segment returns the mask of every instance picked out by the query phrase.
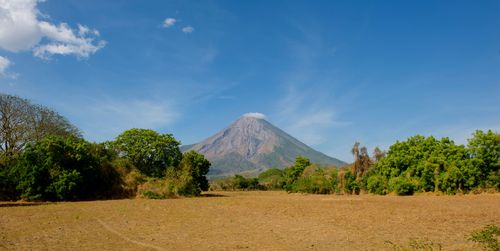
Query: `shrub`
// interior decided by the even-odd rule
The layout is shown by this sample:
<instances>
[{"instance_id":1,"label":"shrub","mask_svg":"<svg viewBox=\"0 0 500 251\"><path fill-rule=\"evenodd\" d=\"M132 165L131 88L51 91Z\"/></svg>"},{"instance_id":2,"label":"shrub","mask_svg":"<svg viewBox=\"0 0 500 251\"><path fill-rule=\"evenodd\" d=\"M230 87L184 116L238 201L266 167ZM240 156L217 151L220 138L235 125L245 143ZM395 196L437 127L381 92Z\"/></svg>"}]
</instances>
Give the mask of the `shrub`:
<instances>
[{"instance_id":1,"label":"shrub","mask_svg":"<svg viewBox=\"0 0 500 251\"><path fill-rule=\"evenodd\" d=\"M355 194L359 194L360 190L360 187L357 181L356 182L356 177L349 171L347 171L344 175L344 182L345 186L344 189L346 193Z\"/></svg>"},{"instance_id":2,"label":"shrub","mask_svg":"<svg viewBox=\"0 0 500 251\"><path fill-rule=\"evenodd\" d=\"M375 176L370 176L367 181L367 188L370 193L372 193L382 195L386 193L386 180L383 176L379 175L373 175Z\"/></svg>"},{"instance_id":3,"label":"shrub","mask_svg":"<svg viewBox=\"0 0 500 251\"><path fill-rule=\"evenodd\" d=\"M177 195L177 191L175 191L175 185L165 179L155 178L148 178L148 180L142 184L137 187L137 196L142 198L157 199L162 199L174 197Z\"/></svg>"},{"instance_id":4,"label":"shrub","mask_svg":"<svg viewBox=\"0 0 500 251\"><path fill-rule=\"evenodd\" d=\"M282 188L281 179L282 181L283 172L282 170L275 168L270 168L258 176L258 183L266 189L272 190L276 189L280 189Z\"/></svg>"},{"instance_id":5,"label":"shrub","mask_svg":"<svg viewBox=\"0 0 500 251\"><path fill-rule=\"evenodd\" d=\"M390 191L394 192L398 195L411 195L414 193L415 189L415 185L411 181L404 177L399 176L401 177L395 177L390 179L389 182L389 187Z\"/></svg>"}]
</instances>

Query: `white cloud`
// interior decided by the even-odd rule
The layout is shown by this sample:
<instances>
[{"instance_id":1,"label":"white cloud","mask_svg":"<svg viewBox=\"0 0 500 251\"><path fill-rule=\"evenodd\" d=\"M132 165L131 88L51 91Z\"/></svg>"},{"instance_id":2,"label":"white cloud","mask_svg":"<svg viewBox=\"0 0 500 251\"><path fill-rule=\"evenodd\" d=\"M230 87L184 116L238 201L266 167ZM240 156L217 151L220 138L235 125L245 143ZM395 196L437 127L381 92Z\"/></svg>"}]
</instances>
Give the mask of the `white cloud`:
<instances>
[{"instance_id":1,"label":"white cloud","mask_svg":"<svg viewBox=\"0 0 500 251\"><path fill-rule=\"evenodd\" d=\"M166 18L163 23L163 27L166 28L172 27L177 21L176 19L172 18Z\"/></svg>"},{"instance_id":2,"label":"white cloud","mask_svg":"<svg viewBox=\"0 0 500 251\"><path fill-rule=\"evenodd\" d=\"M192 33L194 30L195 29L191 26L186 26L182 28L182 32L186 33L187 34Z\"/></svg>"},{"instance_id":3,"label":"white cloud","mask_svg":"<svg viewBox=\"0 0 500 251\"><path fill-rule=\"evenodd\" d=\"M266 119L266 115L262 113L254 112L248 112L250 113L246 113L242 116L244 117L248 117L260 119Z\"/></svg>"},{"instance_id":4,"label":"white cloud","mask_svg":"<svg viewBox=\"0 0 500 251\"><path fill-rule=\"evenodd\" d=\"M11 64L10 60L7 58L0 56L0 76L6 76L7 70Z\"/></svg>"},{"instance_id":5,"label":"white cloud","mask_svg":"<svg viewBox=\"0 0 500 251\"><path fill-rule=\"evenodd\" d=\"M62 55L74 55L80 58L86 58L95 53L105 46L106 42L102 40L96 40L99 36L99 32L86 26L78 24L78 30L71 29L68 24L64 23L57 25L40 19L46 18L41 14L37 8L37 3L44 1L32 0L0 0L0 48L13 52L32 50L35 56L43 58L48 58L53 55L57 54Z\"/></svg>"}]
</instances>

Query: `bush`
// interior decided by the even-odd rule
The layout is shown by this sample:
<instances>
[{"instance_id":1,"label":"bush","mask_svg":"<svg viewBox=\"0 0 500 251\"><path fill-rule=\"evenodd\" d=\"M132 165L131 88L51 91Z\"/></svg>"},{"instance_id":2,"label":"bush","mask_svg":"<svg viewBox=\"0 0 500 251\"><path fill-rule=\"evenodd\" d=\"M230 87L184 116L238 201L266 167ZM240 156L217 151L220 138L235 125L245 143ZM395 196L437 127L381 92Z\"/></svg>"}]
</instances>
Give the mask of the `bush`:
<instances>
[{"instance_id":1,"label":"bush","mask_svg":"<svg viewBox=\"0 0 500 251\"><path fill-rule=\"evenodd\" d=\"M379 175L373 175L375 176L370 176L367 181L367 188L370 193L372 193L382 195L386 193L386 180L383 176Z\"/></svg>"},{"instance_id":2,"label":"bush","mask_svg":"<svg viewBox=\"0 0 500 251\"><path fill-rule=\"evenodd\" d=\"M283 171L279 169L275 168L270 168L258 176L258 183L266 189L269 190L282 189L282 182L281 182L283 174Z\"/></svg>"},{"instance_id":3,"label":"bush","mask_svg":"<svg viewBox=\"0 0 500 251\"><path fill-rule=\"evenodd\" d=\"M346 193L353 194L359 194L360 192L360 187L357 181L356 182L356 177L352 174L353 173L349 171L344 174L345 185L344 189Z\"/></svg>"},{"instance_id":4,"label":"bush","mask_svg":"<svg viewBox=\"0 0 500 251\"><path fill-rule=\"evenodd\" d=\"M142 184L139 185L137 189L137 197L143 198L154 199L164 199L169 198L176 197L178 191L175 191L175 185L165 179L153 178L148 178L148 180Z\"/></svg>"},{"instance_id":5,"label":"bush","mask_svg":"<svg viewBox=\"0 0 500 251\"><path fill-rule=\"evenodd\" d=\"M82 139L73 137L64 138L53 136L49 136L39 141L33 145L28 145L20 157L14 169L15 175L17 178L17 188L20 192L22 198L28 200L63 200L96 199L112 197L116 193L120 193L122 181L120 174L114 169L110 161L103 154L104 149L97 150L98 146L89 143Z\"/></svg>"},{"instance_id":6,"label":"bush","mask_svg":"<svg viewBox=\"0 0 500 251\"><path fill-rule=\"evenodd\" d=\"M398 195L411 195L414 193L415 189L415 184L406 178L402 177L394 177L389 180L389 187L390 191L394 192Z\"/></svg>"},{"instance_id":7,"label":"bush","mask_svg":"<svg viewBox=\"0 0 500 251\"><path fill-rule=\"evenodd\" d=\"M72 200L76 199L76 191L83 181L83 178L80 173L76 170L63 170L55 179L50 185L47 189L48 192L54 194L57 200Z\"/></svg>"}]
</instances>

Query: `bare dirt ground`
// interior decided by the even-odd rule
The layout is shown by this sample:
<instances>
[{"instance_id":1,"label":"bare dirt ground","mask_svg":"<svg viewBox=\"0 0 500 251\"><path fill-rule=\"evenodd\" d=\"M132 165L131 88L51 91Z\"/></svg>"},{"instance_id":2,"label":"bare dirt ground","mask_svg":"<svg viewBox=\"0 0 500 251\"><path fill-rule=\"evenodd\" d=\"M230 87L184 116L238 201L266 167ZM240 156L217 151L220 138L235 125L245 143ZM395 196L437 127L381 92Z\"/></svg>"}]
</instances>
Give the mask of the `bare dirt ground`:
<instances>
[{"instance_id":1,"label":"bare dirt ground","mask_svg":"<svg viewBox=\"0 0 500 251\"><path fill-rule=\"evenodd\" d=\"M424 195L408 197L363 195L359 196L313 195L289 194L281 192L218 192L206 197L160 200L135 199L102 201L29 204L18 205L9 203L0 204L0 249L15 250L236 250L240 249L253 250L393 250L388 241L407 247L411 239L425 240L442 245L443 250L477 250L478 246L466 240L465 235L488 224L500 225L500 194L457 196L444 196Z\"/></svg>"}]
</instances>

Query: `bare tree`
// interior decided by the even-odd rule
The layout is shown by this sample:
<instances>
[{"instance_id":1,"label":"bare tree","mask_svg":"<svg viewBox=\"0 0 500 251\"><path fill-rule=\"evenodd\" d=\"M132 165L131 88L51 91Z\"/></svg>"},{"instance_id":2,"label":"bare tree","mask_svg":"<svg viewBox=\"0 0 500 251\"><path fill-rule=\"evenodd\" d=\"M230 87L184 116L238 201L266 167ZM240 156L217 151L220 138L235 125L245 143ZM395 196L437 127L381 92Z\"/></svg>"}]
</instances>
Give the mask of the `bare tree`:
<instances>
[{"instance_id":1,"label":"bare tree","mask_svg":"<svg viewBox=\"0 0 500 251\"><path fill-rule=\"evenodd\" d=\"M377 146L377 148L376 146L373 152L374 162L377 162L384 157L385 157L386 153L383 151Z\"/></svg>"},{"instance_id":2,"label":"bare tree","mask_svg":"<svg viewBox=\"0 0 500 251\"><path fill-rule=\"evenodd\" d=\"M360 148L360 144L361 143L357 142L353 145L353 147L351 151L354 157L354 162L351 170L353 174L356 178L358 180L366 173L371 166L372 162L368 153L367 148L363 146L363 147Z\"/></svg>"},{"instance_id":3,"label":"bare tree","mask_svg":"<svg viewBox=\"0 0 500 251\"><path fill-rule=\"evenodd\" d=\"M360 143L356 141L351 150L351 154L352 153L354 158L354 162L351 170L354 176L357 176L358 171L360 167L359 168L360 161L359 163L360 149L359 150Z\"/></svg>"},{"instance_id":4,"label":"bare tree","mask_svg":"<svg viewBox=\"0 0 500 251\"><path fill-rule=\"evenodd\" d=\"M35 105L25 99L13 95L0 94L0 159L6 157L8 158L20 152L28 144L36 141L48 135L54 135L67 136L72 135L80 137L80 131L74 126L69 123L67 119L46 107L39 105Z\"/></svg>"}]
</instances>

